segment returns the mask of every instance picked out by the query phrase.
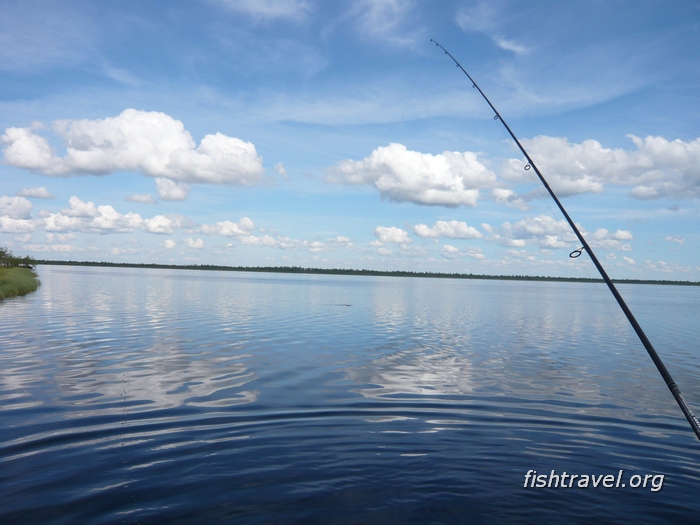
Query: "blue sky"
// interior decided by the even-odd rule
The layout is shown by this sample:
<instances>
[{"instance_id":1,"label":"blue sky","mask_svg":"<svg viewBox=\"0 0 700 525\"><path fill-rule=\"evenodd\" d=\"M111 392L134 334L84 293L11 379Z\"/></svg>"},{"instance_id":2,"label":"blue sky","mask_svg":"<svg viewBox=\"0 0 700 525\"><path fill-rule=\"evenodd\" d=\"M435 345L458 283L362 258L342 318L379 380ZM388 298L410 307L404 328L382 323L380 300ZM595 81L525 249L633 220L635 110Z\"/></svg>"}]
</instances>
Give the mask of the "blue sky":
<instances>
[{"instance_id":1,"label":"blue sky","mask_svg":"<svg viewBox=\"0 0 700 525\"><path fill-rule=\"evenodd\" d=\"M587 257L567 257L579 245L497 121L465 77L429 39L441 42L475 78L528 150L613 277L700 280L700 236L698 232L700 172L700 1L418 1L207 0L158 2L3 2L0 32L0 147L0 242L16 254L48 259L258 266L299 266L530 275L597 276Z\"/></svg>"}]
</instances>

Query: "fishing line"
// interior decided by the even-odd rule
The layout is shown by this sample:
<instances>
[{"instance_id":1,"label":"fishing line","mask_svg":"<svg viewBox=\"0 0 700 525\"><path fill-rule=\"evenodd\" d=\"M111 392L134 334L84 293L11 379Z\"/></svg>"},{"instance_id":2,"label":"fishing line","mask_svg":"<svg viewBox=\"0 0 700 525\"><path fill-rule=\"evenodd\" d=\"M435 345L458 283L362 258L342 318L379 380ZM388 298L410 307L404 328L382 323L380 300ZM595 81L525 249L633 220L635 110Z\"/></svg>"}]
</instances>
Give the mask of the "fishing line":
<instances>
[{"instance_id":1,"label":"fishing line","mask_svg":"<svg viewBox=\"0 0 700 525\"><path fill-rule=\"evenodd\" d=\"M589 245L532 159L495 107L470 75L452 55L439 43L431 39L437 47L441 48L456 64L472 83L472 87L477 89L494 113L494 120L499 120L517 145L527 162L523 169L528 170L532 169L548 192L580 242L581 248L570 253L570 258L577 258L585 251L612 293L665 382L698 439L700 439L700 424L682 396L679 388L673 379L653 346Z\"/></svg>"}]
</instances>

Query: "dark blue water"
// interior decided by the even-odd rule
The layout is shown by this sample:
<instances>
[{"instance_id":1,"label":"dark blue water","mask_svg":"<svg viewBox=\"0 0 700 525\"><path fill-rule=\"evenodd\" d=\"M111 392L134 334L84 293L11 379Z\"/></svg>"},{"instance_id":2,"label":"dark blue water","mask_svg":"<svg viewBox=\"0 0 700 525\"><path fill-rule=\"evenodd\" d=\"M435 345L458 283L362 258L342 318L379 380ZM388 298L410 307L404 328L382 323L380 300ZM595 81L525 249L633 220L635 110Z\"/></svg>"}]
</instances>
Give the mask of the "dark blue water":
<instances>
[{"instance_id":1,"label":"dark blue water","mask_svg":"<svg viewBox=\"0 0 700 525\"><path fill-rule=\"evenodd\" d=\"M591 284L355 277L39 266L42 287L34 294L0 303L0 523L43 524L106 523L360 524L565 523L658 523L699 521L700 446L648 356L606 290ZM700 411L699 287L623 285L621 290L690 403ZM625 487L523 487L529 469L541 474L620 475Z\"/></svg>"}]
</instances>

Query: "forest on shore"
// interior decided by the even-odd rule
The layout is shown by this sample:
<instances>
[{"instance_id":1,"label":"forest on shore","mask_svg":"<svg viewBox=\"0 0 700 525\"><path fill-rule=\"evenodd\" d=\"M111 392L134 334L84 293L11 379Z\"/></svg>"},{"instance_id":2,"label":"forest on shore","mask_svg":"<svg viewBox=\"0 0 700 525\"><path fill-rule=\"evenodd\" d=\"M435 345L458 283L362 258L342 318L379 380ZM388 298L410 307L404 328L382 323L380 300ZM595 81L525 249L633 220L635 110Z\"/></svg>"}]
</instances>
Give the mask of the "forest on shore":
<instances>
[{"instance_id":1,"label":"forest on shore","mask_svg":"<svg viewBox=\"0 0 700 525\"><path fill-rule=\"evenodd\" d=\"M479 274L402 271L393 271L345 269L334 269L312 268L292 266L281 266L263 267L212 265L184 265L162 264L73 261L37 260L34 263L41 265L53 265L140 268L159 269L172 269L222 271L306 274L338 275L378 276L456 279L505 280L528 281L583 282L603 282L602 279L579 277L564 277L513 275L493 275ZM611 279L617 283L643 284L700 286L700 282L688 281L655 280L639 279Z\"/></svg>"}]
</instances>

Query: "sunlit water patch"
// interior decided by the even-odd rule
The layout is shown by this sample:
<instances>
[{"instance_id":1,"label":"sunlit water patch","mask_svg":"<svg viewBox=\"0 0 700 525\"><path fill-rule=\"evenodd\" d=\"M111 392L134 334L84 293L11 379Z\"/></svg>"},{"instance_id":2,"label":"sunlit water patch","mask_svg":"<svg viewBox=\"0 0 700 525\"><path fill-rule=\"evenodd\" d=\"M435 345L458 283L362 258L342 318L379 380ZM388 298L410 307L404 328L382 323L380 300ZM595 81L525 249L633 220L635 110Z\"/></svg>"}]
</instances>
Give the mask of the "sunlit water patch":
<instances>
[{"instance_id":1,"label":"sunlit water patch","mask_svg":"<svg viewBox=\"0 0 700 525\"><path fill-rule=\"evenodd\" d=\"M0 523L316 523L321 524L601 522L656 523L696 516L700 447L655 368L607 292L592 284L389 278L41 266L42 287L35 293L0 304ZM700 410L699 287L621 285L622 292L692 405ZM663 488L524 488L527 471L578 474L664 475Z\"/></svg>"}]
</instances>

